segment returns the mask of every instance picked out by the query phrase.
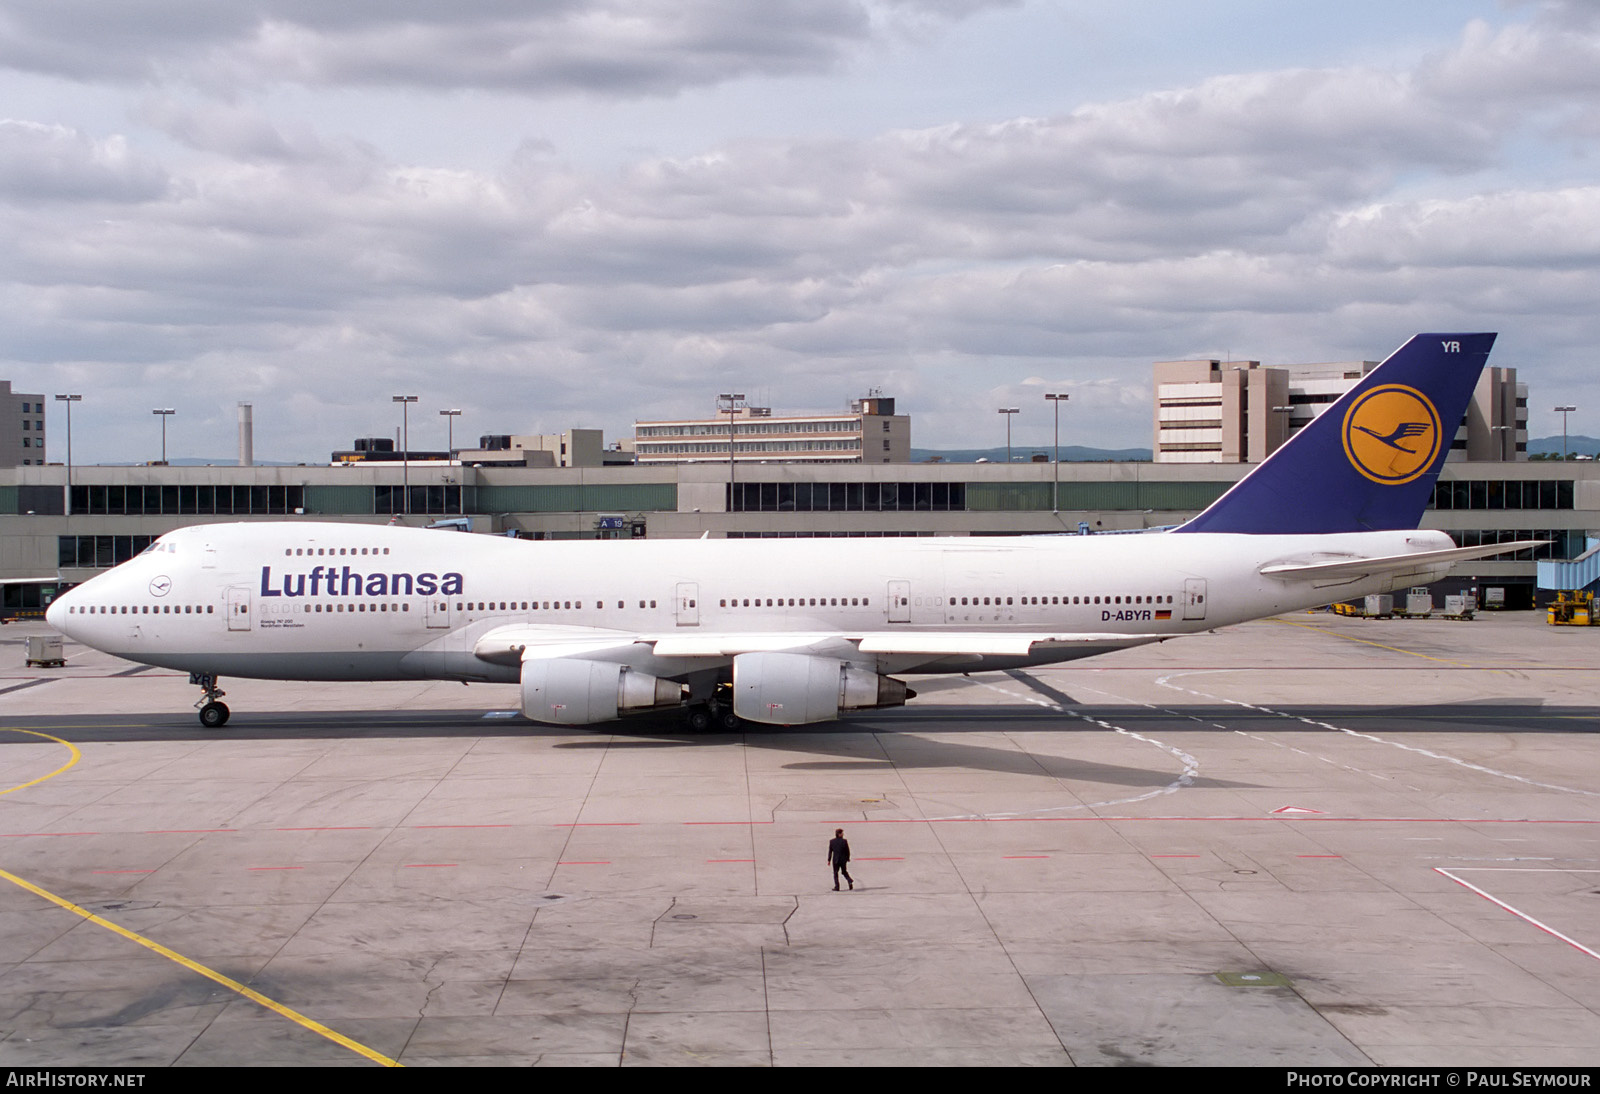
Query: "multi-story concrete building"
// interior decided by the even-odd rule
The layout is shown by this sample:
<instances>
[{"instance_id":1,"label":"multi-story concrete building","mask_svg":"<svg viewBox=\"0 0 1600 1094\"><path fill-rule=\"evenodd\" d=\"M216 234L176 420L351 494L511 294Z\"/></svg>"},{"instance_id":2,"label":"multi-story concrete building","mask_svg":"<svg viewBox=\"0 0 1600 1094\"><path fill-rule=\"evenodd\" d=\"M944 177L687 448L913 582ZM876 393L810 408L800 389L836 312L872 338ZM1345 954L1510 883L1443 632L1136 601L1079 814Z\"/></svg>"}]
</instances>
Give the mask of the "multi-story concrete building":
<instances>
[{"instance_id":1,"label":"multi-story concrete building","mask_svg":"<svg viewBox=\"0 0 1600 1094\"><path fill-rule=\"evenodd\" d=\"M730 437L736 464L785 463L907 463L910 459L910 416L895 414L895 399L873 396L853 401L849 411L776 416L769 408L735 404L719 418L687 420L652 420L635 422L634 447L638 464L730 463Z\"/></svg>"},{"instance_id":2,"label":"multi-story concrete building","mask_svg":"<svg viewBox=\"0 0 1600 1094\"><path fill-rule=\"evenodd\" d=\"M1155 363L1154 460L1161 463L1259 463L1375 367L1379 362L1359 361L1262 367L1258 361L1187 360ZM1451 445L1450 459L1515 461L1527 458L1527 387L1517 381L1515 368L1485 368Z\"/></svg>"},{"instance_id":3,"label":"multi-story concrete building","mask_svg":"<svg viewBox=\"0 0 1600 1094\"><path fill-rule=\"evenodd\" d=\"M0 466L24 466L43 465L46 461L45 428L45 396L41 394L13 393L11 380L0 380Z\"/></svg>"},{"instance_id":4,"label":"multi-story concrete building","mask_svg":"<svg viewBox=\"0 0 1600 1094\"><path fill-rule=\"evenodd\" d=\"M532 467L599 467L615 461L607 459L602 429L571 429L555 434L531 435L485 435L480 437L479 448L459 450L456 455L462 463L489 465L493 464L520 465Z\"/></svg>"}]
</instances>

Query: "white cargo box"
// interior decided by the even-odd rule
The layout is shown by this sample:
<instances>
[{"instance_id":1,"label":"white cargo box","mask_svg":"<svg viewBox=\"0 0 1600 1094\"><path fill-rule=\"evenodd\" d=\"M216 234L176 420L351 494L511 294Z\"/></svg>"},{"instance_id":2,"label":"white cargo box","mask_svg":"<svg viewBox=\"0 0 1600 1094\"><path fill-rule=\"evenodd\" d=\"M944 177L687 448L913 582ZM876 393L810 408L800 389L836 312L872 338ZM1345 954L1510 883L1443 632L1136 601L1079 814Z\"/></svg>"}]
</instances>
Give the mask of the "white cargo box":
<instances>
[{"instance_id":1,"label":"white cargo box","mask_svg":"<svg viewBox=\"0 0 1600 1094\"><path fill-rule=\"evenodd\" d=\"M30 667L34 666L51 667L64 665L63 646L63 638L59 635L31 635L26 637L26 665Z\"/></svg>"},{"instance_id":2,"label":"white cargo box","mask_svg":"<svg viewBox=\"0 0 1600 1094\"><path fill-rule=\"evenodd\" d=\"M1393 615L1393 596L1389 594L1370 594L1365 597L1365 606L1364 613L1367 617L1380 618L1387 618Z\"/></svg>"}]
</instances>

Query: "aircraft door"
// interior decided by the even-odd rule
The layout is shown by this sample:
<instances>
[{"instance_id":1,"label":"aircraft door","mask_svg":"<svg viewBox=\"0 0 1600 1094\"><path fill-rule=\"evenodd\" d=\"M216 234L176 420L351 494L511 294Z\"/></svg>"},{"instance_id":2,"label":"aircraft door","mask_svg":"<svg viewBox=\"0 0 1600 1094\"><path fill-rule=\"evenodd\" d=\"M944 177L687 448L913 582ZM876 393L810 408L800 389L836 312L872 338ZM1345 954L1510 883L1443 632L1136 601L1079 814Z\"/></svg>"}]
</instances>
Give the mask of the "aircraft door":
<instances>
[{"instance_id":1,"label":"aircraft door","mask_svg":"<svg viewBox=\"0 0 1600 1094\"><path fill-rule=\"evenodd\" d=\"M234 586L227 589L227 630L232 631L248 631L252 629L251 616L251 589L246 586Z\"/></svg>"},{"instance_id":2,"label":"aircraft door","mask_svg":"<svg viewBox=\"0 0 1600 1094\"><path fill-rule=\"evenodd\" d=\"M888 584L888 623L910 623L911 617L910 582L905 580L890 580Z\"/></svg>"},{"instance_id":3,"label":"aircraft door","mask_svg":"<svg viewBox=\"0 0 1600 1094\"><path fill-rule=\"evenodd\" d=\"M677 626L697 626L699 622L698 605L698 583L686 582L679 582L676 587L675 615Z\"/></svg>"},{"instance_id":4,"label":"aircraft door","mask_svg":"<svg viewBox=\"0 0 1600 1094\"><path fill-rule=\"evenodd\" d=\"M426 627L437 629L445 629L451 626L451 605L448 598L435 591L427 601L425 609Z\"/></svg>"},{"instance_id":5,"label":"aircraft door","mask_svg":"<svg viewBox=\"0 0 1600 1094\"><path fill-rule=\"evenodd\" d=\"M1184 598L1183 619L1188 620L1203 620L1206 615L1205 603L1206 589L1206 579L1192 578L1184 580Z\"/></svg>"}]
</instances>

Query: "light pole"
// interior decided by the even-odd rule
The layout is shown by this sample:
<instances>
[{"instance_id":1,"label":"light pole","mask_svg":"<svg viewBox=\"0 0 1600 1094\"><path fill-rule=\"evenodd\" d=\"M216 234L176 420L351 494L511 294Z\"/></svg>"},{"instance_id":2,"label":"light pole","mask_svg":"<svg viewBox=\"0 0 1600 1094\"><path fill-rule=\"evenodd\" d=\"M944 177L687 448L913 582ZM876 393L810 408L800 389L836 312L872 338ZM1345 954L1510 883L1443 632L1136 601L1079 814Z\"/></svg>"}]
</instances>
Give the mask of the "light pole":
<instances>
[{"instance_id":1,"label":"light pole","mask_svg":"<svg viewBox=\"0 0 1600 1094\"><path fill-rule=\"evenodd\" d=\"M438 411L439 415L447 417L447 448L450 458L454 459L453 442L453 420L463 412L459 409L442 409Z\"/></svg>"},{"instance_id":2,"label":"light pole","mask_svg":"<svg viewBox=\"0 0 1600 1094\"><path fill-rule=\"evenodd\" d=\"M1496 450L1495 459L1506 462L1512 458L1507 454L1509 449L1515 443L1507 435L1513 432L1514 427L1507 425L1490 426L1491 432L1494 436ZM1512 442L1508 446L1508 441Z\"/></svg>"},{"instance_id":3,"label":"light pole","mask_svg":"<svg viewBox=\"0 0 1600 1094\"><path fill-rule=\"evenodd\" d=\"M453 426L454 418L461 415L462 411L458 409L441 409L438 413L447 418L447 458L453 461L455 457L453 446ZM458 515L464 514L465 473L463 469L458 486Z\"/></svg>"},{"instance_id":4,"label":"light pole","mask_svg":"<svg viewBox=\"0 0 1600 1094\"><path fill-rule=\"evenodd\" d=\"M65 515L70 516L72 512L71 498L72 484L71 414L72 404L82 400L82 394L55 394L55 399L66 403L67 419L67 467L66 494L64 508Z\"/></svg>"},{"instance_id":5,"label":"light pole","mask_svg":"<svg viewBox=\"0 0 1600 1094\"><path fill-rule=\"evenodd\" d=\"M737 408L745 403L746 395L742 393L719 393L717 397L717 410L719 414L725 409L729 415L729 434L730 442L729 465L729 512L733 511L735 501L733 497L735 478L735 425Z\"/></svg>"},{"instance_id":6,"label":"light pole","mask_svg":"<svg viewBox=\"0 0 1600 1094\"><path fill-rule=\"evenodd\" d=\"M152 414L160 417L162 425L162 434L161 465L165 467L167 463L166 446L166 428L167 418L173 415L176 411L172 408L165 408L163 409L153 409Z\"/></svg>"},{"instance_id":7,"label":"light pole","mask_svg":"<svg viewBox=\"0 0 1600 1094\"><path fill-rule=\"evenodd\" d=\"M1563 418L1563 461L1568 460L1568 442L1567 415L1571 412L1575 412L1578 408L1572 405L1554 406L1554 411L1561 413ZM70 433L69 435L69 445L70 443Z\"/></svg>"},{"instance_id":8,"label":"light pole","mask_svg":"<svg viewBox=\"0 0 1600 1094\"><path fill-rule=\"evenodd\" d=\"M1282 439L1265 454L1264 459L1279 447L1287 441L1292 429L1292 415L1295 407L1290 406L1275 406L1271 408L1273 415L1285 415L1283 419ZM1272 439L1269 434L1269 441Z\"/></svg>"},{"instance_id":9,"label":"light pole","mask_svg":"<svg viewBox=\"0 0 1600 1094\"><path fill-rule=\"evenodd\" d=\"M1053 513L1059 512L1059 411L1061 403L1069 400L1071 395L1064 393L1046 393L1044 397L1053 403L1055 422L1052 509Z\"/></svg>"},{"instance_id":10,"label":"light pole","mask_svg":"<svg viewBox=\"0 0 1600 1094\"><path fill-rule=\"evenodd\" d=\"M394 395L391 400L402 405L403 424L402 437L403 491L403 513L409 516L410 510L409 483L408 477L409 459L408 412L410 403L418 402L418 396L412 395Z\"/></svg>"},{"instance_id":11,"label":"light pole","mask_svg":"<svg viewBox=\"0 0 1600 1094\"><path fill-rule=\"evenodd\" d=\"M1011 431L1011 416L1018 414L1021 408L1012 407L1010 408L998 408L996 412L1006 416L1007 436L1007 464L1010 465L1012 454Z\"/></svg>"}]
</instances>

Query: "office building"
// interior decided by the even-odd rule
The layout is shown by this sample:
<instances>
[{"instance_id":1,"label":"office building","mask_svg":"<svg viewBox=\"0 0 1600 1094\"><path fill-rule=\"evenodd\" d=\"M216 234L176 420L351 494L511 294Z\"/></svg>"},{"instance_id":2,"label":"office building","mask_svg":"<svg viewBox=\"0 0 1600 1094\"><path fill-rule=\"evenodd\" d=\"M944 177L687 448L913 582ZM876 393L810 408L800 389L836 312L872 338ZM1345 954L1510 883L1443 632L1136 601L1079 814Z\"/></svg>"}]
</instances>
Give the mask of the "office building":
<instances>
[{"instance_id":1,"label":"office building","mask_svg":"<svg viewBox=\"0 0 1600 1094\"><path fill-rule=\"evenodd\" d=\"M728 464L731 435L737 465L767 463L885 464L910 462L910 416L895 414L895 399L871 396L853 401L848 412L773 415L771 408L737 404L713 419L636 421L634 443L638 464Z\"/></svg>"}]
</instances>

